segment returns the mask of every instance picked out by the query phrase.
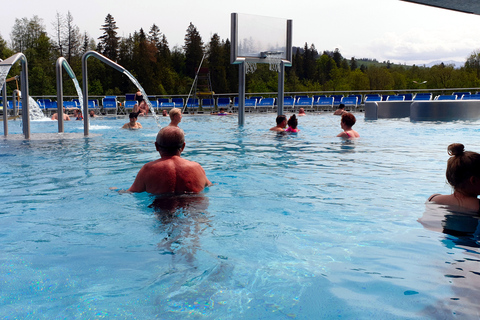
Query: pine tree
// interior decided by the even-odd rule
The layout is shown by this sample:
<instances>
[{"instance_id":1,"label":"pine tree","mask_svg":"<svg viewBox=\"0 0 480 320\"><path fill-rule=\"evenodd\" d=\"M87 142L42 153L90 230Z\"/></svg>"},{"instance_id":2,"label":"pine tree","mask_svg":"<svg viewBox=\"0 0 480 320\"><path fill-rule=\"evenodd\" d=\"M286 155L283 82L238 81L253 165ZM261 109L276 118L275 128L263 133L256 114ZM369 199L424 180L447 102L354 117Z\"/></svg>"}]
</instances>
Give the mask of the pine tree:
<instances>
[{"instance_id":1,"label":"pine tree","mask_svg":"<svg viewBox=\"0 0 480 320\"><path fill-rule=\"evenodd\" d=\"M161 38L162 34L160 31L159 27L154 24L153 24L150 29L148 39L157 49L158 50L160 51L161 43Z\"/></svg>"},{"instance_id":2,"label":"pine tree","mask_svg":"<svg viewBox=\"0 0 480 320\"><path fill-rule=\"evenodd\" d=\"M116 22L111 14L108 14L105 19L105 23L100 30L104 30L104 34L99 38L100 41L98 45L98 48L103 55L116 62L118 57L119 43L119 38L116 31L119 28L116 26Z\"/></svg>"},{"instance_id":3,"label":"pine tree","mask_svg":"<svg viewBox=\"0 0 480 320\"><path fill-rule=\"evenodd\" d=\"M203 57L204 51L203 42L199 33L194 25L190 22L185 38L185 43L184 47L185 55L186 60L185 61L186 72L187 76L194 78L195 74L195 70L199 65Z\"/></svg>"},{"instance_id":4,"label":"pine tree","mask_svg":"<svg viewBox=\"0 0 480 320\"><path fill-rule=\"evenodd\" d=\"M215 33L212 37L208 47L208 63L210 71L213 90L218 93L222 93L226 92L227 86L226 73L225 64L223 60L224 55L223 54L224 44L220 42L220 37Z\"/></svg>"}]
</instances>

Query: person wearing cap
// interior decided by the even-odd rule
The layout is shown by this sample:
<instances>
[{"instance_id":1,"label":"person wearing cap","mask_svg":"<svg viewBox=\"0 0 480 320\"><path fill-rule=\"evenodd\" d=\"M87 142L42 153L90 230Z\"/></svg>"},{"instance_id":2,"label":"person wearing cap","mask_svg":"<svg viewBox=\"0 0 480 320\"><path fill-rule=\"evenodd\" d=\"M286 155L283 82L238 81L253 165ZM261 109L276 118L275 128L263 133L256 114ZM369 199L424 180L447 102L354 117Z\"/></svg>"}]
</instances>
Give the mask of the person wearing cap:
<instances>
[{"instance_id":1,"label":"person wearing cap","mask_svg":"<svg viewBox=\"0 0 480 320\"><path fill-rule=\"evenodd\" d=\"M137 121L138 113L133 112L129 114L129 122L123 125L122 128L123 129L128 129L132 130L141 129L142 127L142 125L138 122Z\"/></svg>"},{"instance_id":2,"label":"person wearing cap","mask_svg":"<svg viewBox=\"0 0 480 320\"><path fill-rule=\"evenodd\" d=\"M184 131L177 126L166 126L159 131L156 138L155 146L160 155L160 159L155 160L148 163L143 166L138 173L132 185L127 191L134 192L147 192L153 194L173 194L196 193L203 191L205 187L213 185L208 179L202 166L196 162L181 158L181 154L185 147Z\"/></svg>"}]
</instances>

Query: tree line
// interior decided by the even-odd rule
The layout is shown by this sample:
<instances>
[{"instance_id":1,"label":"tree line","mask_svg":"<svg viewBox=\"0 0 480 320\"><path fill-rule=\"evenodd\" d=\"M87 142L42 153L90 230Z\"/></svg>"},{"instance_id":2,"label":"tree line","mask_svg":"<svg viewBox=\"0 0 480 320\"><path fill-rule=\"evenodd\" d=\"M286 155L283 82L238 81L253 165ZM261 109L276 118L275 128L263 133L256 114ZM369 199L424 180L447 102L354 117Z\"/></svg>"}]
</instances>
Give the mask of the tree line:
<instances>
[{"instance_id":1,"label":"tree line","mask_svg":"<svg viewBox=\"0 0 480 320\"><path fill-rule=\"evenodd\" d=\"M75 25L73 17L69 11L66 15L57 14L54 23L55 35L48 35L42 19L38 17L16 19L11 32L11 43L7 43L0 35L0 58L5 59L17 52L23 52L27 58L29 69L29 93L35 96L56 94L55 60L64 56L81 82L81 58L86 51L95 50L122 66L135 76L149 95L187 95L194 80L196 70L205 54L202 67L209 67L213 90L217 93L234 93L238 91L238 66L230 63L230 39L221 39L216 32L205 44L196 27L191 22L186 30L183 46L170 48L167 37L155 23L146 33L142 28L125 37L118 36L116 20L109 13L101 27L103 34L97 39L92 39ZM459 68L441 63L432 67L399 65L390 63L367 63L368 59L344 58L338 49L319 53L314 45L305 43L304 47L293 47L292 67L286 67L285 92L360 91L419 89L419 82L428 81L420 87L426 89L451 88L471 88L480 86L480 52L475 51L467 58L463 67ZM121 95L137 91L129 79L96 59L90 59L88 65L89 95ZM247 76L246 91L251 93L258 92L277 92L278 74L268 70L268 65L259 64L256 72ZM73 83L64 78L64 95L77 95ZM20 67L18 63L11 69L9 76L18 75ZM10 81L7 85L10 91L16 85Z\"/></svg>"}]
</instances>

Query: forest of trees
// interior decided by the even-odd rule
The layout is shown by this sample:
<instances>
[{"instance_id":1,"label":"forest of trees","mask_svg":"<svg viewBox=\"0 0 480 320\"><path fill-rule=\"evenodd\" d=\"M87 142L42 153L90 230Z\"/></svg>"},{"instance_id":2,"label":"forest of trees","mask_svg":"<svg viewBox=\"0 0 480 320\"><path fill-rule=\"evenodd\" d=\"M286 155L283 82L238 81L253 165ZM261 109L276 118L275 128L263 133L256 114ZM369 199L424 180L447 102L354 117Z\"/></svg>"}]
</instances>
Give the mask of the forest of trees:
<instances>
[{"instance_id":1,"label":"forest of trees","mask_svg":"<svg viewBox=\"0 0 480 320\"><path fill-rule=\"evenodd\" d=\"M205 53L204 66L210 69L213 90L217 93L238 93L238 66L230 64L230 41L215 34L206 42L191 22L186 30L184 46L170 48L166 36L155 23L146 33L142 28L127 37L118 37L116 21L109 13L101 27L103 34L99 39L92 39L76 25L70 11L66 15L57 14L54 23L55 35L48 35L42 19L38 17L16 19L10 35L12 40L9 44L0 36L0 58L5 59L17 52L23 52L28 59L30 95L56 95L55 61L61 56L65 57L81 82L81 57L87 50L95 50L121 65L135 76L149 95L175 95L188 94L195 75L195 71ZM463 67L457 69L452 65L439 64L432 67L396 65L389 62L383 64L364 64L365 59L344 58L338 49L319 53L314 45L305 43L304 48L294 47L292 67L286 67L285 92L311 92L330 91L419 89L417 82L428 81L421 87L426 89L447 88L480 88L480 52L472 50ZM137 90L128 79L96 59L89 59L89 94L94 95L121 95ZM259 65L256 72L247 76L246 92L276 92L278 74L268 70L268 65ZM72 81L64 81L64 95L76 95ZM19 74L20 65L16 64L10 72L9 77ZM8 91L15 89L13 83L8 83Z\"/></svg>"}]
</instances>

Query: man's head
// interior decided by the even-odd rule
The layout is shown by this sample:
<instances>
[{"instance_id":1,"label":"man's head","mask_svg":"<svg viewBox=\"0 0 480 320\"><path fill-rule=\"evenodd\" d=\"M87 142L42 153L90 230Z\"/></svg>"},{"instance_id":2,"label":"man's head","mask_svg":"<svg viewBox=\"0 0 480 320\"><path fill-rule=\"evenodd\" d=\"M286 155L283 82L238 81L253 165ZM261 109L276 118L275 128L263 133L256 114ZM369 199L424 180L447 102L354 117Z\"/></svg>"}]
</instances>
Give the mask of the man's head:
<instances>
[{"instance_id":1,"label":"man's head","mask_svg":"<svg viewBox=\"0 0 480 320\"><path fill-rule=\"evenodd\" d=\"M184 134L183 130L178 127L172 126L168 126L163 128L159 131L157 135L155 144L157 149L161 155L178 155L184 150L185 144Z\"/></svg>"},{"instance_id":2,"label":"man's head","mask_svg":"<svg viewBox=\"0 0 480 320\"><path fill-rule=\"evenodd\" d=\"M129 114L129 118L130 122L135 122L137 121L138 113L134 112L133 112Z\"/></svg>"},{"instance_id":3,"label":"man's head","mask_svg":"<svg viewBox=\"0 0 480 320\"><path fill-rule=\"evenodd\" d=\"M180 122L182 117L181 113L181 109L179 108L173 108L169 111L169 115L172 122L176 122L178 123Z\"/></svg>"},{"instance_id":4,"label":"man's head","mask_svg":"<svg viewBox=\"0 0 480 320\"><path fill-rule=\"evenodd\" d=\"M285 127L287 122L287 119L285 115L280 115L278 116L277 116L276 120L277 126L279 126L283 125L283 127Z\"/></svg>"}]
</instances>

